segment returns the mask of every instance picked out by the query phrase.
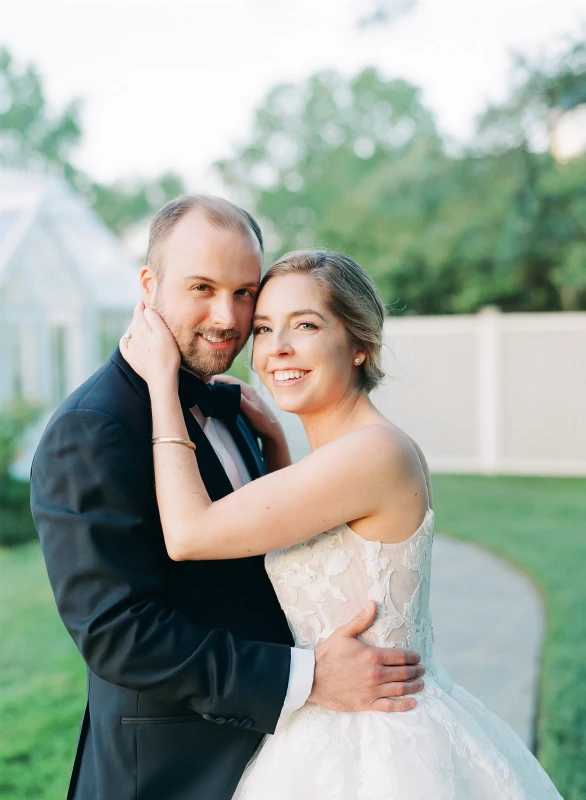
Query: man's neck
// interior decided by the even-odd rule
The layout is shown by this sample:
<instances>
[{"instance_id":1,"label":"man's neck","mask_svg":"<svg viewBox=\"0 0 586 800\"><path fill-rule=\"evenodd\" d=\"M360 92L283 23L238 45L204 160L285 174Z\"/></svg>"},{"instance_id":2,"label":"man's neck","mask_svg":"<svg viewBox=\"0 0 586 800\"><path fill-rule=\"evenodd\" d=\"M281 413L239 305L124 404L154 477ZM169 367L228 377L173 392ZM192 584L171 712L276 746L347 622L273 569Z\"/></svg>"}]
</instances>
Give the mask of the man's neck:
<instances>
[{"instance_id":1,"label":"man's neck","mask_svg":"<svg viewBox=\"0 0 586 800\"><path fill-rule=\"evenodd\" d=\"M206 383L213 383L214 375L202 376L198 374L187 366L182 363L180 365L180 369L184 370L184 371L188 372L201 380Z\"/></svg>"}]
</instances>

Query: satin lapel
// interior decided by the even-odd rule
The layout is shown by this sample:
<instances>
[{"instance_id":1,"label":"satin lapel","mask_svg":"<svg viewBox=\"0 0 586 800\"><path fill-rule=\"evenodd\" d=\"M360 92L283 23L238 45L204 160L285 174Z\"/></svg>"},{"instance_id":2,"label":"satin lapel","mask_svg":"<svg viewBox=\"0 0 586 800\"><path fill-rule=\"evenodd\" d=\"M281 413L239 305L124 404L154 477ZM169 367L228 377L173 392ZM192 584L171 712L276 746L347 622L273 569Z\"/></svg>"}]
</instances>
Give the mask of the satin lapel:
<instances>
[{"instance_id":1,"label":"satin lapel","mask_svg":"<svg viewBox=\"0 0 586 800\"><path fill-rule=\"evenodd\" d=\"M188 408L183 407L184 417L190 438L197 445L196 455L201 475L207 490L212 500L217 500L234 490L217 455L202 429ZM147 383L130 367L121 354L118 347L112 354L111 359L124 373L133 385L145 403L150 407L150 400Z\"/></svg>"},{"instance_id":2,"label":"satin lapel","mask_svg":"<svg viewBox=\"0 0 586 800\"><path fill-rule=\"evenodd\" d=\"M250 475L253 480L266 474L265 464L260 453L256 438L252 432L248 424L240 414L235 423L227 426L242 456Z\"/></svg>"},{"instance_id":3,"label":"satin lapel","mask_svg":"<svg viewBox=\"0 0 586 800\"><path fill-rule=\"evenodd\" d=\"M196 445L197 449L195 453L202 478L212 501L219 499L232 492L233 488L220 460L199 424L189 409L184 408L184 417L190 438Z\"/></svg>"}]
</instances>

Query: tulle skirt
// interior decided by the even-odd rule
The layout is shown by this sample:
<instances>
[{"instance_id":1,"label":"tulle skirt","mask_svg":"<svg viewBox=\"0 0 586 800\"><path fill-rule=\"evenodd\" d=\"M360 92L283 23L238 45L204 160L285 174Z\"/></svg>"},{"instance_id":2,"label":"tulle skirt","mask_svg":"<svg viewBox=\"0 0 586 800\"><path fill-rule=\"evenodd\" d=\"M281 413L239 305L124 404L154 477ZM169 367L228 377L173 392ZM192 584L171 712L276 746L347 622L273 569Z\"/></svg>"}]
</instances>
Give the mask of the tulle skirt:
<instances>
[{"instance_id":1,"label":"tulle skirt","mask_svg":"<svg viewBox=\"0 0 586 800\"><path fill-rule=\"evenodd\" d=\"M463 688L453 684L442 670L426 678L424 691L417 695L417 709L402 713L363 712L359 713L333 712L309 703L299 710L272 736L267 736L243 775L233 800L548 800L561 797L541 766L512 729Z\"/></svg>"}]
</instances>

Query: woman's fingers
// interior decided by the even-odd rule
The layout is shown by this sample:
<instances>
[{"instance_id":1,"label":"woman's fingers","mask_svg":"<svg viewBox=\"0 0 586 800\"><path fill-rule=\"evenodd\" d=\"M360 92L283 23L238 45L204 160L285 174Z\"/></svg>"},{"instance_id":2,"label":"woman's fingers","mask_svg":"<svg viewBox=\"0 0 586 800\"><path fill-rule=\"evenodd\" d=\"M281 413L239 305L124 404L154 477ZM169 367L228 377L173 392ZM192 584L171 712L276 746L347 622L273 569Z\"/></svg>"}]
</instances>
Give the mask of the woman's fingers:
<instances>
[{"instance_id":1,"label":"woman's fingers","mask_svg":"<svg viewBox=\"0 0 586 800\"><path fill-rule=\"evenodd\" d=\"M149 327L144 314L145 306L142 300L139 300L136 305L134 311L131 326L133 330L131 331L133 335L137 335L144 331L148 330Z\"/></svg>"},{"instance_id":2,"label":"woman's fingers","mask_svg":"<svg viewBox=\"0 0 586 800\"><path fill-rule=\"evenodd\" d=\"M175 341L169 328L161 317L154 309L147 307L144 311L143 317L146 323L155 335L158 341L164 341L169 338Z\"/></svg>"}]
</instances>

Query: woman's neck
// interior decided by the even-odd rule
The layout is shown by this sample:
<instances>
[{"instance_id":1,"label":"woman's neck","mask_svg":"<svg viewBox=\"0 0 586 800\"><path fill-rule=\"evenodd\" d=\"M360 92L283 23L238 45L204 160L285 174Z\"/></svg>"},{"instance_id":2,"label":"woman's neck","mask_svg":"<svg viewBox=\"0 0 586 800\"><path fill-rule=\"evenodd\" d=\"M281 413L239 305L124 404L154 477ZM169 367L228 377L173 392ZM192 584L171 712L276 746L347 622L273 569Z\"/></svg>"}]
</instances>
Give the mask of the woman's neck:
<instances>
[{"instance_id":1,"label":"woman's neck","mask_svg":"<svg viewBox=\"0 0 586 800\"><path fill-rule=\"evenodd\" d=\"M329 405L323 409L305 414L299 414L302 423L312 451L345 434L361 426L374 423L380 419L380 414L374 407L365 393L361 391L357 391L345 395L337 405Z\"/></svg>"}]
</instances>

